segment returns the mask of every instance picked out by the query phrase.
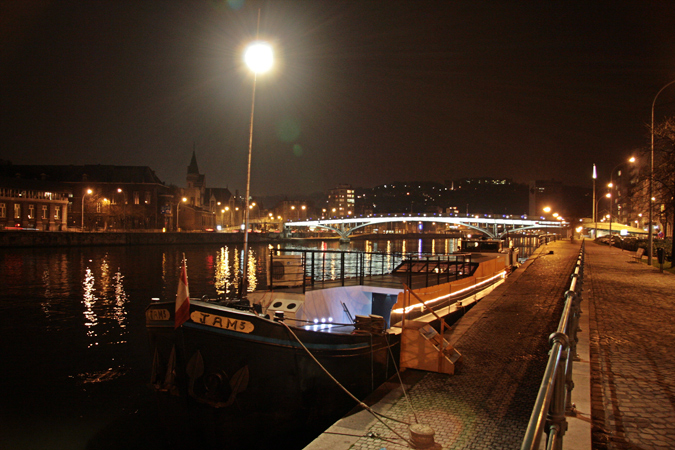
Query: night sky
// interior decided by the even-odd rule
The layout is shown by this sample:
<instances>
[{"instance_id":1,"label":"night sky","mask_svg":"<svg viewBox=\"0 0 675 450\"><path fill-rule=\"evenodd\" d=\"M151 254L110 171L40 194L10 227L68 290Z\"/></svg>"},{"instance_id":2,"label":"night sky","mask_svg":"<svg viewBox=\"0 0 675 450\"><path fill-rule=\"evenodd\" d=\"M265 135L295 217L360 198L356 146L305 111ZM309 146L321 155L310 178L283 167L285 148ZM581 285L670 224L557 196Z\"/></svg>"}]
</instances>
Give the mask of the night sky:
<instances>
[{"instance_id":1,"label":"night sky","mask_svg":"<svg viewBox=\"0 0 675 450\"><path fill-rule=\"evenodd\" d=\"M261 8L260 36L274 43L277 61L274 71L257 78L251 195L306 194L323 191L342 183L365 188L396 181L443 181L466 177L506 177L522 183L535 179L556 179L572 185L591 186L592 163L597 163L601 177L648 142L652 100L661 87L675 79L675 1L455 1L337 0L275 1L0 0L0 158L16 164L102 164L150 166L164 182L183 186L193 147L208 186L244 191L253 77L242 63L242 47L255 38L257 10ZM664 91L656 102L657 119L675 114L675 84Z\"/></svg>"}]
</instances>

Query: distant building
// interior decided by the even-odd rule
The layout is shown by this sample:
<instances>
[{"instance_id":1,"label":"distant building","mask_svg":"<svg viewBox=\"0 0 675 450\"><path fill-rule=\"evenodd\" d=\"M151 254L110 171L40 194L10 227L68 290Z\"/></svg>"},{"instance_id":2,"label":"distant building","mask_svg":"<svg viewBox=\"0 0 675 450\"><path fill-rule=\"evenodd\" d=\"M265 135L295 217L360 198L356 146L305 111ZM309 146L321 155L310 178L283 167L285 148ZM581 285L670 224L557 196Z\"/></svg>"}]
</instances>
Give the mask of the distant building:
<instances>
[{"instance_id":1,"label":"distant building","mask_svg":"<svg viewBox=\"0 0 675 450\"><path fill-rule=\"evenodd\" d=\"M69 192L73 194L68 198L67 227L71 229L93 230L124 229L156 229L165 226L167 217L170 213L170 206L173 196L169 188L163 184L149 167L141 166L84 165L19 165L5 164L0 167L0 175L16 179L49 182L62 187L61 192ZM61 223L57 228L64 229L65 224Z\"/></svg>"},{"instance_id":2,"label":"distant building","mask_svg":"<svg viewBox=\"0 0 675 450\"><path fill-rule=\"evenodd\" d=\"M186 188L182 189L182 193L175 199L176 203L176 225L178 229L187 231L212 230L216 228L217 202L214 197L215 204L211 204L211 194L207 200L206 195L207 190L205 180L205 176L199 172L196 156L196 153L193 149L191 160L187 168L186 183ZM213 190L209 193L213 194Z\"/></svg>"},{"instance_id":3,"label":"distant building","mask_svg":"<svg viewBox=\"0 0 675 450\"><path fill-rule=\"evenodd\" d=\"M329 190L328 195L326 217L345 217L354 215L355 211L355 199L354 190L350 184L339 184L336 188Z\"/></svg>"},{"instance_id":4,"label":"distant building","mask_svg":"<svg viewBox=\"0 0 675 450\"><path fill-rule=\"evenodd\" d=\"M463 214L487 214L510 215L522 215L528 213L528 184L515 183L512 179L506 178L476 177L478 178L464 178L446 182L449 189L446 202L447 207L453 207Z\"/></svg>"},{"instance_id":5,"label":"distant building","mask_svg":"<svg viewBox=\"0 0 675 450\"><path fill-rule=\"evenodd\" d=\"M17 228L32 229L47 231L65 231L68 223L68 205L72 194L69 188L61 184L42 180L28 180L17 178L0 177L0 229L13 229Z\"/></svg>"},{"instance_id":6,"label":"distant building","mask_svg":"<svg viewBox=\"0 0 675 450\"><path fill-rule=\"evenodd\" d=\"M214 214L216 227L223 229L234 227L233 218L233 212L238 205L235 201L235 198L227 188L207 188L205 191L205 197L207 200L209 205L208 209Z\"/></svg>"},{"instance_id":7,"label":"distant building","mask_svg":"<svg viewBox=\"0 0 675 450\"><path fill-rule=\"evenodd\" d=\"M283 200L274 209L273 216L280 219L285 222L290 221L298 221L307 220L309 210L306 202L302 201L295 201Z\"/></svg>"}]
</instances>

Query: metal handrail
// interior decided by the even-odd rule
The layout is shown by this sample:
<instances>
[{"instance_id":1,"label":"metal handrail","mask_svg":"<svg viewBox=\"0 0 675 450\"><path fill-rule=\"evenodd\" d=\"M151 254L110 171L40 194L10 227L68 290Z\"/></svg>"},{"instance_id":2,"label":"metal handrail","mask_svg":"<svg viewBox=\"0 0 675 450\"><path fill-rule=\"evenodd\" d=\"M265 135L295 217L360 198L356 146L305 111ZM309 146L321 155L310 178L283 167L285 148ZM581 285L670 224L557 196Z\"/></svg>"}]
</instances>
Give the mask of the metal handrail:
<instances>
[{"instance_id":1,"label":"metal handrail","mask_svg":"<svg viewBox=\"0 0 675 450\"><path fill-rule=\"evenodd\" d=\"M400 287L401 280L405 279L412 286L413 265L421 263L432 264L443 264L448 266L448 270L442 274L434 272L429 274L422 271L415 273L426 275L425 286L434 285L446 281L459 278L459 270L463 274L467 274L472 266L471 255L458 254L440 255L434 255L422 253L371 252L332 250L298 249L271 249L268 256L273 264L275 255L288 254L299 255L298 268L298 280L303 288L303 292L317 283L338 283L343 286L348 285L364 285L367 279L396 273L400 278L393 278L389 281L393 287ZM459 268L450 274L450 266ZM378 280L378 282L386 284L387 280Z\"/></svg>"},{"instance_id":2,"label":"metal handrail","mask_svg":"<svg viewBox=\"0 0 675 450\"><path fill-rule=\"evenodd\" d=\"M574 385L572 377L574 360L579 360L576 350L578 324L581 311L580 307L583 278L583 273L585 242L582 242L581 249L572 274L569 288L565 293L565 306L557 330L549 336L551 348L545 372L523 441L520 450L532 450L539 449L543 431L548 435L546 445L547 450L562 449L563 437L567 429L567 422L564 414L572 411L571 395Z\"/></svg>"}]
</instances>

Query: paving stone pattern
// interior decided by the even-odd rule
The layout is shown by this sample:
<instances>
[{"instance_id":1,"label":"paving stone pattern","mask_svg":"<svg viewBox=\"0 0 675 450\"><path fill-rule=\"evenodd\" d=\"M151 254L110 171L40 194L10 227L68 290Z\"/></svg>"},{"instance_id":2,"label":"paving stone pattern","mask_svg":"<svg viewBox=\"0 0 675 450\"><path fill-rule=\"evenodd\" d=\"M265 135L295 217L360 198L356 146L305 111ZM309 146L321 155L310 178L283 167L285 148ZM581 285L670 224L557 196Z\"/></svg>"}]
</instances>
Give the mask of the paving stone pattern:
<instances>
[{"instance_id":1,"label":"paving stone pattern","mask_svg":"<svg viewBox=\"0 0 675 450\"><path fill-rule=\"evenodd\" d=\"M454 376L429 373L408 392L420 422L434 428L437 448L450 449L519 449L521 444L545 369L549 348L548 337L557 327L564 302L563 295L569 284L570 278L580 247L580 242L560 241L545 246L527 267L517 281L492 294L499 296L494 302L459 340L456 347L464 356ZM407 444L378 422L369 431L374 437L360 439L350 448L371 450L408 448ZM406 401L402 397L387 414L398 420L414 423L414 417ZM392 424L393 428L406 438L410 435L406 424Z\"/></svg>"},{"instance_id":2,"label":"paving stone pattern","mask_svg":"<svg viewBox=\"0 0 675 450\"><path fill-rule=\"evenodd\" d=\"M675 276L632 261L629 253L613 248L592 244L587 246L585 297L589 299L591 327L591 389L593 449L601 450L628 449L632 450L675 449L675 358L673 354L675 339Z\"/></svg>"}]
</instances>

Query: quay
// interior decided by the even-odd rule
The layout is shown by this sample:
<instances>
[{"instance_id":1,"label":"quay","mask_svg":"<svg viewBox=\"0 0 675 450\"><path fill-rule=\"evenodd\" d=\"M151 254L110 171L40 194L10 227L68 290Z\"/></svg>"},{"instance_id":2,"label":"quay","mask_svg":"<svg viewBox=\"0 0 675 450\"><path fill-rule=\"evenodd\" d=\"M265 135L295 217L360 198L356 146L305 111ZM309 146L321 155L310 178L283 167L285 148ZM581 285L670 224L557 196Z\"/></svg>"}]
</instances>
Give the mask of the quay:
<instances>
[{"instance_id":1,"label":"quay","mask_svg":"<svg viewBox=\"0 0 675 450\"><path fill-rule=\"evenodd\" d=\"M383 419L387 428L368 412L356 407L307 446L305 450L374 450L411 448L401 437L410 438L409 424L425 424L434 430L434 449L520 449L545 370L550 346L548 339L557 327L571 275L582 241L563 240L543 245L499 287L483 299L453 326L446 337L464 357L453 376L407 369L402 375L409 401L393 378L365 401L374 410L393 420ZM575 450L636 449L662 450L675 448L675 357L670 350L675 339L675 276L634 261L631 253L586 241L578 352L580 361L574 363L572 401L575 413L566 417L569 427L564 437L563 448Z\"/></svg>"}]
</instances>

